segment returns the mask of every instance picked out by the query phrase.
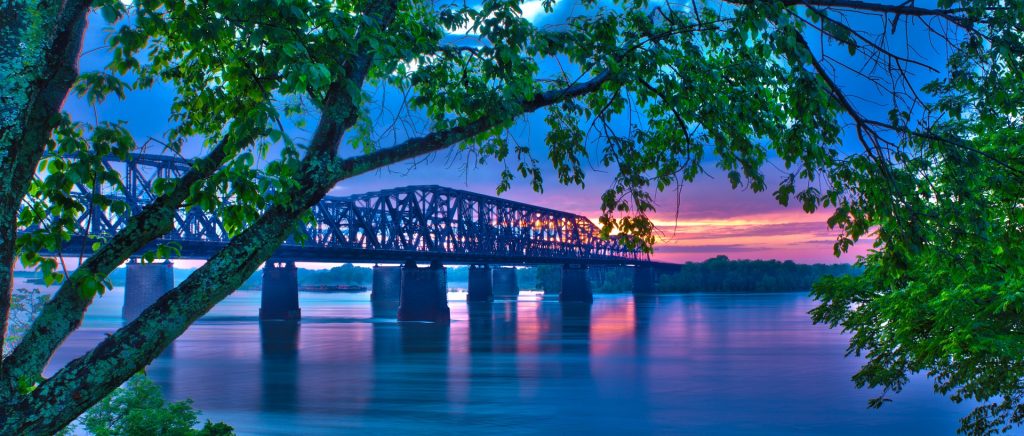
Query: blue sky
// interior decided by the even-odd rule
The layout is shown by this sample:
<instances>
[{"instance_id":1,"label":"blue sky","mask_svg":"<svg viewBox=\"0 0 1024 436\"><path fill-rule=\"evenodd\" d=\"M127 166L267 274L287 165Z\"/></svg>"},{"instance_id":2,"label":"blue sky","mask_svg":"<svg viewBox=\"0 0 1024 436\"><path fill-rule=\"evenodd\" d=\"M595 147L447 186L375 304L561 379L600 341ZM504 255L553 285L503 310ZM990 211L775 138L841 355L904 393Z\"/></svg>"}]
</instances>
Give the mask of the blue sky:
<instances>
[{"instance_id":1,"label":"blue sky","mask_svg":"<svg viewBox=\"0 0 1024 436\"><path fill-rule=\"evenodd\" d=\"M674 187L656 197L658 210L653 216L659 227L659 239L654 258L667 261L701 260L721 254L734 258L763 259L787 259L803 262L850 262L869 248L870 242L861 242L850 255L836 259L831 252L835 235L825 225L828 210L806 215L798 206L783 208L769 195L784 173L768 165L764 170L768 178L768 191L756 194L742 188L733 191L724 174L706 161L709 174L678 189ZM407 185L436 184L494 195L504 164L492 161L480 165L465 154L453 150L436 153L414 161L402 163L342 182L332 190L332 195L346 195ZM603 168L593 161L586 177L586 188L559 186L546 156L544 137L547 129L542 114L534 114L516 124L509 132L510 137L534 150L545 175L545 193L533 193L527 180L517 180L502 197L578 213L596 219L600 212L600 195L611 183L615 168ZM175 92L172 87L158 84L151 89L130 92L124 101L111 100L95 108L72 95L64 106L73 118L85 121L102 120L124 120L140 145L148 141L147 152L161 152L160 142L168 129L169 109ZM884 101L879 99L879 92L853 71L836 70L837 77L843 81L860 109L884 120ZM93 16L88 30L81 63L82 72L102 69L109 56L103 41L106 25L98 16ZM538 1L523 4L524 14L539 26L555 26L578 8L569 0L561 0L553 14L544 14ZM909 41L905 49L927 57L940 55L924 36L906 35L900 31L889 36ZM392 111L399 103L395 92L385 95L378 93L381 108ZM188 157L201 153L198 139L182 151ZM840 57L847 49L826 46L823 51ZM291 134L299 140L309 136L309 132L295 128ZM848 135L849 139L843 148L854 151L860 146ZM845 55L851 65L863 60ZM343 155L356 152L342 144ZM877 26L877 22L865 18L862 24ZM471 41L473 36L452 35ZM921 75L921 83L931 78Z\"/></svg>"}]
</instances>

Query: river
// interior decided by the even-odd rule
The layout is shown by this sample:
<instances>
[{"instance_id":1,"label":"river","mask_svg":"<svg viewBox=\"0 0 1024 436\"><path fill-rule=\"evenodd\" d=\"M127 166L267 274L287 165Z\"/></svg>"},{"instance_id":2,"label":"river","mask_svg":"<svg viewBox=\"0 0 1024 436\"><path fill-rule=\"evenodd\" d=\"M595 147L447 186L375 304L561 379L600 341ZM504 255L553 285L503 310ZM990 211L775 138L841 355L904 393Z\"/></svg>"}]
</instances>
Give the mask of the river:
<instances>
[{"instance_id":1,"label":"river","mask_svg":"<svg viewBox=\"0 0 1024 436\"><path fill-rule=\"evenodd\" d=\"M537 433L606 434L952 434L967 409L933 393L927 379L916 375L906 390L878 411L865 407L871 392L856 389L850 379L862 360L844 357L846 335L810 323L807 313L816 303L804 293L670 295L641 298L628 295L597 295L593 305L565 305L525 291L518 300L468 307L463 293L449 293L452 321L449 326L396 322L393 307L371 307L368 294L300 294L302 323L258 322L259 292L237 291L189 329L146 372L172 400L191 398L206 418L225 421L242 434L533 434ZM96 301L82 327L58 351L49 371L76 357L119 326L123 290L116 288Z\"/></svg>"}]
</instances>

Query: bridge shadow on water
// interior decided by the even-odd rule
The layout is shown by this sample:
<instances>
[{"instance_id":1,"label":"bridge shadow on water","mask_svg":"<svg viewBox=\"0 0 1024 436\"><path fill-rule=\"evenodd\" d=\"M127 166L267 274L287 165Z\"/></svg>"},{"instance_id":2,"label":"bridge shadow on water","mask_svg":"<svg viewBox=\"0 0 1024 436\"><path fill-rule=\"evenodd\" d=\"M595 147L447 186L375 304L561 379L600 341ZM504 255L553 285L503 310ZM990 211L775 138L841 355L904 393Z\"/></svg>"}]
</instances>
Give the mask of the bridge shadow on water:
<instances>
[{"instance_id":1,"label":"bridge shadow on water","mask_svg":"<svg viewBox=\"0 0 1024 436\"><path fill-rule=\"evenodd\" d=\"M370 317L306 317L300 321L294 320L290 321L303 324L332 324L355 323L384 322L393 322L395 319L387 320L380 320ZM257 316L204 316L201 321L202 324L226 324L249 323L260 323L265 322ZM272 323L279 320L264 321Z\"/></svg>"},{"instance_id":2,"label":"bridge shadow on water","mask_svg":"<svg viewBox=\"0 0 1024 436\"><path fill-rule=\"evenodd\" d=\"M261 409L279 412L295 411L299 406L297 387L301 374L301 367L298 360L299 350L300 326L299 322L293 320L259 321L259 329L262 355L261 364Z\"/></svg>"}]
</instances>

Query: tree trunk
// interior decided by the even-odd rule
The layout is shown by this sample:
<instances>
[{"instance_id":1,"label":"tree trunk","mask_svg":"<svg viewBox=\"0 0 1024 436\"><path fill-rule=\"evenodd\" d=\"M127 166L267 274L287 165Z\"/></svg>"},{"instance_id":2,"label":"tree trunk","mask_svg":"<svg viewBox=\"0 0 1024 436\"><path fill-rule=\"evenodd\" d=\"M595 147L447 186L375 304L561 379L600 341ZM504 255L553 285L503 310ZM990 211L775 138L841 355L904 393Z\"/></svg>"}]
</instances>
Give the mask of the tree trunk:
<instances>
[{"instance_id":1,"label":"tree trunk","mask_svg":"<svg viewBox=\"0 0 1024 436\"><path fill-rule=\"evenodd\" d=\"M57 122L60 109L71 87L78 75L77 64L90 1L46 2L31 2L9 1L0 4L0 16L4 17L0 25L0 349L7 330L16 257L15 245L18 212L39 160ZM0 403L10 394L8 386L0 386Z\"/></svg>"}]
</instances>

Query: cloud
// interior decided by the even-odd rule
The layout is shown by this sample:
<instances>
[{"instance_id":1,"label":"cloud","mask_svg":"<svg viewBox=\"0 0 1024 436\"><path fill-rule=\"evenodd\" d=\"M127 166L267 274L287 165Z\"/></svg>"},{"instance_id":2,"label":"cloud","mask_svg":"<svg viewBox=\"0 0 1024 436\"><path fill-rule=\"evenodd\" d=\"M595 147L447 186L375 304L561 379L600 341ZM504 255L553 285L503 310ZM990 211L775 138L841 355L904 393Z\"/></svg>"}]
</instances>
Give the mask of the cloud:
<instances>
[{"instance_id":1,"label":"cloud","mask_svg":"<svg viewBox=\"0 0 1024 436\"><path fill-rule=\"evenodd\" d=\"M542 0L535 0L533 1L527 1L520 4L523 18L534 23L541 14L545 13ZM553 7L557 5L558 1L555 1Z\"/></svg>"},{"instance_id":2,"label":"cloud","mask_svg":"<svg viewBox=\"0 0 1024 436\"><path fill-rule=\"evenodd\" d=\"M520 3L520 8L522 12L521 16L528 21L535 24L546 14L543 4L543 0L531 0ZM455 35L475 35L471 28L474 23L470 22L458 28L451 30L448 34ZM552 5L553 8L557 6L560 0L555 0ZM473 9L481 10L479 6Z\"/></svg>"},{"instance_id":3,"label":"cloud","mask_svg":"<svg viewBox=\"0 0 1024 436\"><path fill-rule=\"evenodd\" d=\"M738 244L719 244L715 245L682 246L666 245L655 247L655 254L699 253L704 254L720 254L746 252L760 251L764 249L763 247L755 247Z\"/></svg>"},{"instance_id":4,"label":"cloud","mask_svg":"<svg viewBox=\"0 0 1024 436\"><path fill-rule=\"evenodd\" d=\"M689 227L677 227L672 229L662 228L660 229L673 239L697 240L708 239L715 239L731 237L756 237L770 235L778 236L783 235L804 235L827 236L832 235L824 222L815 221L813 222L792 222L761 224L731 225L724 225L715 227L707 226L702 226L696 229Z\"/></svg>"}]
</instances>

